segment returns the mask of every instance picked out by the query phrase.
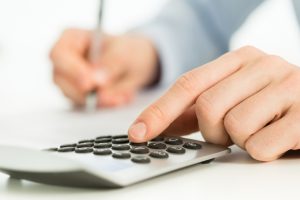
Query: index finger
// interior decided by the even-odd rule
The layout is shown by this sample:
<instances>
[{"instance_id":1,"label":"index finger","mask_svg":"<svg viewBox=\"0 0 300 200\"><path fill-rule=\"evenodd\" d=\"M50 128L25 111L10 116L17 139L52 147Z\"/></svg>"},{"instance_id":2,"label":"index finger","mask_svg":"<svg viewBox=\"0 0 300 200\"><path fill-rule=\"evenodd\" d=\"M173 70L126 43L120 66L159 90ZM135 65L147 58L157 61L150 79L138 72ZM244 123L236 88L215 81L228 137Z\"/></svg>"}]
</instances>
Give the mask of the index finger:
<instances>
[{"instance_id":1,"label":"index finger","mask_svg":"<svg viewBox=\"0 0 300 200\"><path fill-rule=\"evenodd\" d=\"M227 53L215 60L201 67L196 68L186 73L178 79L172 87L160 98L141 113L135 121L133 125L129 128L128 132L130 140L137 142L142 142L147 141L157 136L165 129L179 116L194 103L197 97L203 92L223 79L232 74L251 61L258 58L262 55L262 52L252 47L245 47L235 51Z\"/></svg>"}]
</instances>

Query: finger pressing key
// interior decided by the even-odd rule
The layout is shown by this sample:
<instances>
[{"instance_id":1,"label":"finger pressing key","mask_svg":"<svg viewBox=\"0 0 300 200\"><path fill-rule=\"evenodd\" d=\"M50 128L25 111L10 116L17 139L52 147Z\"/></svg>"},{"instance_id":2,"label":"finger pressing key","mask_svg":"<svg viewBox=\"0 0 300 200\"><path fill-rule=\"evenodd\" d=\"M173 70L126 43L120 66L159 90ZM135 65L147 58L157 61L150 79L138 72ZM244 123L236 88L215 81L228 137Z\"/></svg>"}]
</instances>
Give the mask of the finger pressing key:
<instances>
[{"instance_id":1,"label":"finger pressing key","mask_svg":"<svg viewBox=\"0 0 300 200\"><path fill-rule=\"evenodd\" d=\"M180 77L170 89L160 98L154 103L144 110L129 129L128 132L130 140L137 142L145 142L157 136L163 131L178 117L195 102L196 98L203 92L209 88L233 73L249 63L249 61L255 59L259 54L247 54L245 49L228 53L213 61L203 66L194 69ZM254 48L245 47L250 51L254 51Z\"/></svg>"}]
</instances>

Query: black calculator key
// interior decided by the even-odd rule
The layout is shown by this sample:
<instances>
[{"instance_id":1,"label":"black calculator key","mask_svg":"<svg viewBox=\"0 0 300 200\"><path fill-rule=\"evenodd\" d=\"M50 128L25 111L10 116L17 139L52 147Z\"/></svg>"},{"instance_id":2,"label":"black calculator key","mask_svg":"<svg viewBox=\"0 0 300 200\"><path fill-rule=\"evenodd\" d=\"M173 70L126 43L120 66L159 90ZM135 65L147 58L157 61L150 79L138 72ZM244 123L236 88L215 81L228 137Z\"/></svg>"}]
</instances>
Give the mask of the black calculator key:
<instances>
[{"instance_id":1,"label":"black calculator key","mask_svg":"<svg viewBox=\"0 0 300 200\"><path fill-rule=\"evenodd\" d=\"M149 148L154 149L166 149L167 145L166 147L166 144L162 143L149 143L148 146Z\"/></svg>"},{"instance_id":2,"label":"black calculator key","mask_svg":"<svg viewBox=\"0 0 300 200\"><path fill-rule=\"evenodd\" d=\"M128 153L116 152L114 153L113 153L112 157L119 159L128 159L132 156Z\"/></svg>"},{"instance_id":3,"label":"black calculator key","mask_svg":"<svg viewBox=\"0 0 300 200\"><path fill-rule=\"evenodd\" d=\"M128 135L122 134L123 135L117 135L111 137L114 139L127 138L128 138Z\"/></svg>"},{"instance_id":4,"label":"black calculator key","mask_svg":"<svg viewBox=\"0 0 300 200\"><path fill-rule=\"evenodd\" d=\"M88 147L93 147L94 145L94 143L88 142L84 143L81 143L77 144L77 148Z\"/></svg>"},{"instance_id":5,"label":"black calculator key","mask_svg":"<svg viewBox=\"0 0 300 200\"><path fill-rule=\"evenodd\" d=\"M110 135L104 135L96 137L96 139L101 139L106 138L107 139L111 139L113 137Z\"/></svg>"},{"instance_id":6,"label":"black calculator key","mask_svg":"<svg viewBox=\"0 0 300 200\"><path fill-rule=\"evenodd\" d=\"M57 151L59 149L55 147L53 148L49 148L43 150L45 151Z\"/></svg>"},{"instance_id":7,"label":"black calculator key","mask_svg":"<svg viewBox=\"0 0 300 200\"><path fill-rule=\"evenodd\" d=\"M149 153L149 149L147 147L139 146L137 147L133 147L130 151L131 153L140 154L148 154Z\"/></svg>"},{"instance_id":8,"label":"black calculator key","mask_svg":"<svg viewBox=\"0 0 300 200\"><path fill-rule=\"evenodd\" d=\"M130 145L135 146L147 146L148 143L147 142L139 143L130 142Z\"/></svg>"},{"instance_id":9,"label":"black calculator key","mask_svg":"<svg viewBox=\"0 0 300 200\"><path fill-rule=\"evenodd\" d=\"M129 143L129 142L128 138L115 138L117 139L113 139L112 142L114 144L124 144Z\"/></svg>"},{"instance_id":10,"label":"black calculator key","mask_svg":"<svg viewBox=\"0 0 300 200\"><path fill-rule=\"evenodd\" d=\"M164 151L158 150L156 151L154 151L149 154L150 156L150 157L162 159L165 159L169 157L168 153Z\"/></svg>"},{"instance_id":11,"label":"black calculator key","mask_svg":"<svg viewBox=\"0 0 300 200\"><path fill-rule=\"evenodd\" d=\"M150 159L148 157L144 156L136 156L131 159L131 160L136 163L147 164L145 163L150 163Z\"/></svg>"},{"instance_id":12,"label":"black calculator key","mask_svg":"<svg viewBox=\"0 0 300 200\"><path fill-rule=\"evenodd\" d=\"M101 148L99 149L104 148L111 148L112 146L112 144L110 143L96 143L95 145L94 143L94 148Z\"/></svg>"},{"instance_id":13,"label":"black calculator key","mask_svg":"<svg viewBox=\"0 0 300 200\"><path fill-rule=\"evenodd\" d=\"M184 154L185 153L185 149L179 146L170 146L172 147L168 147L167 150L168 152L176 154Z\"/></svg>"},{"instance_id":14,"label":"black calculator key","mask_svg":"<svg viewBox=\"0 0 300 200\"><path fill-rule=\"evenodd\" d=\"M160 142L164 141L164 137L160 136L157 137L152 139L151 141L156 142Z\"/></svg>"},{"instance_id":15,"label":"black calculator key","mask_svg":"<svg viewBox=\"0 0 300 200\"><path fill-rule=\"evenodd\" d=\"M108 155L112 154L112 151L109 149L94 149L93 153L96 155Z\"/></svg>"},{"instance_id":16,"label":"black calculator key","mask_svg":"<svg viewBox=\"0 0 300 200\"><path fill-rule=\"evenodd\" d=\"M78 146L75 150L76 153L89 153L93 152L93 148L91 147L84 147L78 148Z\"/></svg>"},{"instance_id":17,"label":"black calculator key","mask_svg":"<svg viewBox=\"0 0 300 200\"><path fill-rule=\"evenodd\" d=\"M188 149L197 150L197 149L201 149L203 147L199 144L194 142L187 142L182 146Z\"/></svg>"},{"instance_id":18,"label":"black calculator key","mask_svg":"<svg viewBox=\"0 0 300 200\"><path fill-rule=\"evenodd\" d=\"M95 143L106 143L111 142L112 139L110 138L99 138L95 140Z\"/></svg>"},{"instance_id":19,"label":"black calculator key","mask_svg":"<svg viewBox=\"0 0 300 200\"><path fill-rule=\"evenodd\" d=\"M81 140L77 143L93 143L94 141L94 139L83 139L85 140Z\"/></svg>"},{"instance_id":20,"label":"black calculator key","mask_svg":"<svg viewBox=\"0 0 300 200\"><path fill-rule=\"evenodd\" d=\"M75 150L75 147L62 147L57 150L59 152L71 152Z\"/></svg>"},{"instance_id":21,"label":"black calculator key","mask_svg":"<svg viewBox=\"0 0 300 200\"><path fill-rule=\"evenodd\" d=\"M76 147L78 145L76 143L72 143L70 144L66 144L60 145L60 148L69 147Z\"/></svg>"},{"instance_id":22,"label":"black calculator key","mask_svg":"<svg viewBox=\"0 0 300 200\"><path fill-rule=\"evenodd\" d=\"M129 150L130 148L130 146L126 144L116 144L112 146L112 149L115 150Z\"/></svg>"},{"instance_id":23,"label":"black calculator key","mask_svg":"<svg viewBox=\"0 0 300 200\"><path fill-rule=\"evenodd\" d=\"M183 141L181 139L173 137L169 138L168 137L165 141L166 144L175 145L179 145L183 144Z\"/></svg>"}]
</instances>

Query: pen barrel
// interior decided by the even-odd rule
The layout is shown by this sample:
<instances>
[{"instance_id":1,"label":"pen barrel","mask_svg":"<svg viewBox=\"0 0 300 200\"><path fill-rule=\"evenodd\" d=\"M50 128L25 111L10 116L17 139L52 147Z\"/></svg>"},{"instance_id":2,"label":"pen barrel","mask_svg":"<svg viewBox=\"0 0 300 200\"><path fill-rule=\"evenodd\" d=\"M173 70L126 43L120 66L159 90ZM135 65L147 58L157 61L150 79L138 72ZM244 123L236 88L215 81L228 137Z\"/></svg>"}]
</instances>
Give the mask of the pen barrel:
<instances>
[{"instance_id":1,"label":"pen barrel","mask_svg":"<svg viewBox=\"0 0 300 200\"><path fill-rule=\"evenodd\" d=\"M97 29L93 31L92 36L91 44L88 57L89 60L92 65L97 65L99 63L99 59L101 51L102 37L102 33L100 29Z\"/></svg>"}]
</instances>

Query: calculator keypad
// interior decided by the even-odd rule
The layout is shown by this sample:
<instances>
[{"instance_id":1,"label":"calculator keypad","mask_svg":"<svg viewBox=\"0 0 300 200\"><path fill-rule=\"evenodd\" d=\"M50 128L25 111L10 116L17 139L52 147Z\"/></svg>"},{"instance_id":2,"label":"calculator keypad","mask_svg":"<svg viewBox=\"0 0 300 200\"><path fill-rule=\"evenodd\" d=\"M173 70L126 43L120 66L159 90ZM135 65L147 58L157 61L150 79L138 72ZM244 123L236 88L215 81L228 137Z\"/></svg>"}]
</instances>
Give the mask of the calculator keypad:
<instances>
[{"instance_id":1,"label":"calculator keypad","mask_svg":"<svg viewBox=\"0 0 300 200\"><path fill-rule=\"evenodd\" d=\"M150 163L152 159L167 159L173 155L181 155L186 153L186 151L198 151L202 148L201 144L194 142L185 141L179 137L166 137L160 136L151 140L152 141L141 143L136 143L130 142L127 135L117 135L113 136L109 135L101 136L92 139L85 139L81 140L77 143L64 144L59 146L59 148L49 148L44 150L63 153L64 152L74 152L78 154L87 154L92 153L96 156L111 156L115 159L130 159L132 162L137 163L145 164Z\"/></svg>"},{"instance_id":2,"label":"calculator keypad","mask_svg":"<svg viewBox=\"0 0 300 200\"><path fill-rule=\"evenodd\" d=\"M96 155L108 155L112 154L112 151L109 149L94 149L93 153Z\"/></svg>"},{"instance_id":3,"label":"calculator keypad","mask_svg":"<svg viewBox=\"0 0 300 200\"><path fill-rule=\"evenodd\" d=\"M117 145L112 145L112 149L115 150L129 150L130 148L130 146L126 144L115 144Z\"/></svg>"},{"instance_id":4,"label":"calculator keypad","mask_svg":"<svg viewBox=\"0 0 300 200\"><path fill-rule=\"evenodd\" d=\"M114 152L112 156L115 158L120 159L128 159L132 156L131 155L130 153L116 152L115 153Z\"/></svg>"},{"instance_id":5,"label":"calculator keypad","mask_svg":"<svg viewBox=\"0 0 300 200\"><path fill-rule=\"evenodd\" d=\"M148 146L149 148L154 149L166 149L167 147L167 145L163 143L150 143Z\"/></svg>"},{"instance_id":6,"label":"calculator keypad","mask_svg":"<svg viewBox=\"0 0 300 200\"><path fill-rule=\"evenodd\" d=\"M131 160L136 163L150 163L150 159L148 157L144 156L136 156L131 159Z\"/></svg>"},{"instance_id":7,"label":"calculator keypad","mask_svg":"<svg viewBox=\"0 0 300 200\"><path fill-rule=\"evenodd\" d=\"M75 150L76 153L89 153L93 152L93 148L91 147L76 147Z\"/></svg>"}]
</instances>

